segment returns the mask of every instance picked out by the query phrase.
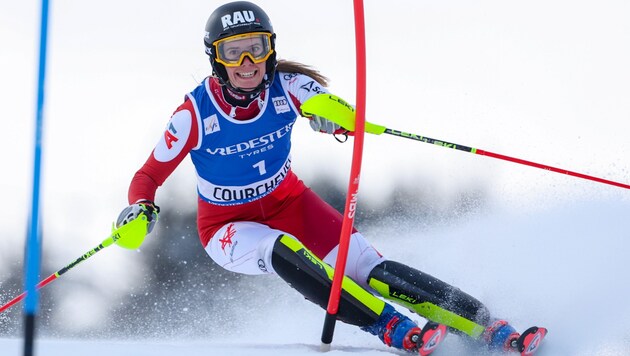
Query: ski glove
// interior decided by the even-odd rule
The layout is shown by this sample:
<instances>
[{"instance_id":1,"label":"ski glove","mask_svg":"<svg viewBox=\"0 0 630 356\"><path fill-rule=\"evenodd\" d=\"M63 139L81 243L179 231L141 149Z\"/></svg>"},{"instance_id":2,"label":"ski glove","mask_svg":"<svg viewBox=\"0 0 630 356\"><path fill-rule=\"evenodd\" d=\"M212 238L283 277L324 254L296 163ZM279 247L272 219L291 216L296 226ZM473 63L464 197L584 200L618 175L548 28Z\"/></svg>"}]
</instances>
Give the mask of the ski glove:
<instances>
[{"instance_id":1,"label":"ski glove","mask_svg":"<svg viewBox=\"0 0 630 356\"><path fill-rule=\"evenodd\" d=\"M308 117L310 126L314 131L330 134L342 134L348 131L344 129L339 125L325 118L315 115L311 115L313 116Z\"/></svg>"},{"instance_id":2,"label":"ski glove","mask_svg":"<svg viewBox=\"0 0 630 356\"><path fill-rule=\"evenodd\" d=\"M158 215L160 211L160 208L150 201L146 200L145 201L141 201L135 204L130 205L124 209L119 215L116 222L116 228L119 228L124 225L135 219L143 213L148 219L147 232L148 235L153 229L158 220Z\"/></svg>"}]
</instances>

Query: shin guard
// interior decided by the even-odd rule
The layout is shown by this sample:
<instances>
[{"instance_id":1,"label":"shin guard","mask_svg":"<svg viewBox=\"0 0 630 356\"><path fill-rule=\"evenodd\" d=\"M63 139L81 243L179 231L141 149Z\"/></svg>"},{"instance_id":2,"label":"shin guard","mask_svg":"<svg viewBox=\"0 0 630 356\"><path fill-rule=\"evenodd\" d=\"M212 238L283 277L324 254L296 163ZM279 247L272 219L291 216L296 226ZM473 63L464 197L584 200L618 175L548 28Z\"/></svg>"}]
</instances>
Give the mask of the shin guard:
<instances>
[{"instance_id":1,"label":"shin guard","mask_svg":"<svg viewBox=\"0 0 630 356\"><path fill-rule=\"evenodd\" d=\"M415 312L430 320L443 324L467 334L474 338L479 338L485 330L484 325L488 322L489 312L483 304L474 298L458 289L436 278L400 263L392 261L385 261L374 268L368 278L368 284L382 296Z\"/></svg>"},{"instance_id":2,"label":"shin guard","mask_svg":"<svg viewBox=\"0 0 630 356\"><path fill-rule=\"evenodd\" d=\"M272 264L276 273L292 287L298 291L308 300L326 309L330 293L334 269L322 261L305 248L300 242L286 235L280 235L274 245L272 255ZM347 276L343 278L341 296L337 317L341 321L362 327L375 323L385 307L385 302L368 292Z\"/></svg>"}]
</instances>

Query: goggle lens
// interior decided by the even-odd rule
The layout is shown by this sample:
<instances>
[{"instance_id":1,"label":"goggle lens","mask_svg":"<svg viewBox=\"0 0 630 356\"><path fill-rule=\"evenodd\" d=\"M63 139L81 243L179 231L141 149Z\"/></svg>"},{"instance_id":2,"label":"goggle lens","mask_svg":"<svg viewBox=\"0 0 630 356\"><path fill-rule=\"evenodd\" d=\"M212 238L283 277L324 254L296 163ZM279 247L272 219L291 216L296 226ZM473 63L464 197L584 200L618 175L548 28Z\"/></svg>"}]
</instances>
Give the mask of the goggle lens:
<instances>
[{"instance_id":1,"label":"goggle lens","mask_svg":"<svg viewBox=\"0 0 630 356\"><path fill-rule=\"evenodd\" d=\"M246 56L254 63L261 63L267 60L273 52L271 44L271 34L264 32L257 32L231 36L214 42L213 45L216 50L216 61L226 66L240 66Z\"/></svg>"}]
</instances>

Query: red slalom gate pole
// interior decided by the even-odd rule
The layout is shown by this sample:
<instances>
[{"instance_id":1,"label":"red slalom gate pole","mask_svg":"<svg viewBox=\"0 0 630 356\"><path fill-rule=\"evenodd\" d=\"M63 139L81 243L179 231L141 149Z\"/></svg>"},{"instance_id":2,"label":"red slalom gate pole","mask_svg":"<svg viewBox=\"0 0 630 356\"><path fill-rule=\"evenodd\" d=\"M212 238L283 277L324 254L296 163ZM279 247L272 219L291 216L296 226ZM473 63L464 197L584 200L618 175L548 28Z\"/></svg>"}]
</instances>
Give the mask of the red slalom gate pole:
<instances>
[{"instance_id":1,"label":"red slalom gate pole","mask_svg":"<svg viewBox=\"0 0 630 356\"><path fill-rule=\"evenodd\" d=\"M356 106L356 124L354 134L353 156L345 207L335 268L321 339L323 349L329 349L332 341L340 299L343 279L346 265L350 239L353 227L358 198L359 183L363 149L365 122L366 88L366 62L364 9L362 0L354 0L354 7L356 52L356 79L357 83L356 92L357 99Z\"/></svg>"}]
</instances>

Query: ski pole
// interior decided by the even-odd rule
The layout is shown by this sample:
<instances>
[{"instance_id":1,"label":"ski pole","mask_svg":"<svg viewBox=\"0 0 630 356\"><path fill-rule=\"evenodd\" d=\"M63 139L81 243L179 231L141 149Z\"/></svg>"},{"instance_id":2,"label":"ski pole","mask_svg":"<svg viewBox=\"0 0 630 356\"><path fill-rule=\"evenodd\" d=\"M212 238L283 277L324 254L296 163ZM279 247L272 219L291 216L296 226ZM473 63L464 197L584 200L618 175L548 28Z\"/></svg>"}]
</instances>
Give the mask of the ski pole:
<instances>
[{"instance_id":1,"label":"ski pole","mask_svg":"<svg viewBox=\"0 0 630 356\"><path fill-rule=\"evenodd\" d=\"M533 167L581 178L619 187L627 189L630 189L630 185L592 176L568 170L521 159L466 146L461 145L406 132L385 128L382 133L393 135L440 146L480 155L486 156Z\"/></svg>"},{"instance_id":2,"label":"ski pole","mask_svg":"<svg viewBox=\"0 0 630 356\"><path fill-rule=\"evenodd\" d=\"M144 213L137 218L131 221L117 229L113 228L112 234L101 242L98 246L90 250L74 261L41 281L36 286L36 290L40 289L52 282L68 271L89 258L98 252L115 243L123 248L134 249L140 246L147 232L148 219ZM0 313L1 313L23 300L28 293L25 291L4 305L0 306Z\"/></svg>"},{"instance_id":3,"label":"ski pole","mask_svg":"<svg viewBox=\"0 0 630 356\"><path fill-rule=\"evenodd\" d=\"M521 159L484 150L432 138L412 133L387 128L383 126L367 122L365 124L365 132L377 135L386 134L410 139L462 151L494 158L542 169L619 187L627 189L630 189L630 185L584 174L568 170ZM355 132L355 117L353 108L348 106L342 99L330 94L319 94L312 97L306 102L302 106L303 113L310 115L317 115L323 117L340 125L351 132Z\"/></svg>"}]
</instances>

